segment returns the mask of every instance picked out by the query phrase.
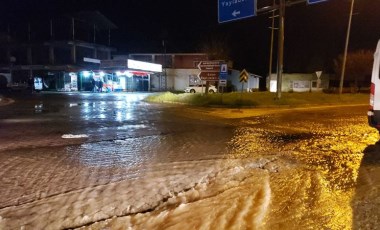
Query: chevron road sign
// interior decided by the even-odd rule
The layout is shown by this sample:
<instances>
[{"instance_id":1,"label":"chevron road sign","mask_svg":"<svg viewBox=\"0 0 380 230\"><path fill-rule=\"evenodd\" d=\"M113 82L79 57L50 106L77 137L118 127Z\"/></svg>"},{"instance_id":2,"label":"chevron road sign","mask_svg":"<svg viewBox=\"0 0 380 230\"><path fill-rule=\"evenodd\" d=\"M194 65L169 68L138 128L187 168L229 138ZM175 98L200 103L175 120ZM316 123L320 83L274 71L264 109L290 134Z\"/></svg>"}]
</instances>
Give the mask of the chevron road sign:
<instances>
[{"instance_id":1,"label":"chevron road sign","mask_svg":"<svg viewBox=\"0 0 380 230\"><path fill-rule=\"evenodd\" d=\"M240 82L245 82L245 84L248 80L249 75L247 71L244 69L240 74L239 78Z\"/></svg>"}]
</instances>

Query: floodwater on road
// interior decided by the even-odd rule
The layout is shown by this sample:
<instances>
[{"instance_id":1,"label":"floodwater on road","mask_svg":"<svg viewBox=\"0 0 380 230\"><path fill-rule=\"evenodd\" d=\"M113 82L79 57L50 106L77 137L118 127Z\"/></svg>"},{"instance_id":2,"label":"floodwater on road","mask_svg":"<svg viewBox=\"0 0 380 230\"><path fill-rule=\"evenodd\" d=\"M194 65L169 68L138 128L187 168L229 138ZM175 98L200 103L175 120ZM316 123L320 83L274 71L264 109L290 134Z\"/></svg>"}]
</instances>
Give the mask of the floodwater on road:
<instances>
[{"instance_id":1,"label":"floodwater on road","mask_svg":"<svg viewBox=\"0 0 380 230\"><path fill-rule=\"evenodd\" d=\"M14 104L0 107L0 181L0 229L67 229L72 228L95 229L216 229L375 229L379 227L380 198L380 149L376 144L378 133L367 125L364 106L280 110L257 116L248 115L253 109L234 110L205 108L201 109L175 105L157 105L140 101L147 95L136 93L114 94L35 94L28 98L16 98ZM225 118L214 114L220 113L239 114L239 118Z\"/></svg>"}]
</instances>

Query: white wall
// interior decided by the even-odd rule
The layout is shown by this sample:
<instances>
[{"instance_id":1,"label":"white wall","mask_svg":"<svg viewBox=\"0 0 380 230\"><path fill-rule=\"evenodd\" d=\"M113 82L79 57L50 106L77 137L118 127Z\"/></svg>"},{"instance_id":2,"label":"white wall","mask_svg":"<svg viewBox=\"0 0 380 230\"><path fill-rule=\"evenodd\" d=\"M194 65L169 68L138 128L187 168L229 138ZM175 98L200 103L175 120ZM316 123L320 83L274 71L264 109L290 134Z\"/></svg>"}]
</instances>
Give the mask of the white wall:
<instances>
[{"instance_id":1,"label":"white wall","mask_svg":"<svg viewBox=\"0 0 380 230\"><path fill-rule=\"evenodd\" d=\"M324 89L328 89L329 85L329 80L330 76L327 74L322 74L321 78L320 87L321 88L316 88L312 87L312 82L316 82L317 81L317 77L315 73L295 73L293 74L283 74L282 77L282 86L281 88L282 92L287 92L291 91L298 92L322 91ZM277 84L276 86L277 78L277 74L272 74L270 78L267 78L267 87L270 91L271 92L276 92L277 90ZM307 87L302 87L300 86L305 86L305 84L309 86ZM300 87L297 87L297 83L298 85Z\"/></svg>"},{"instance_id":2,"label":"white wall","mask_svg":"<svg viewBox=\"0 0 380 230\"><path fill-rule=\"evenodd\" d=\"M172 88L172 89L181 91L182 90L189 86L189 76L194 75L196 75L195 76L199 74L200 70L196 69L167 69L168 79L168 84L170 80L170 85Z\"/></svg>"}]
</instances>

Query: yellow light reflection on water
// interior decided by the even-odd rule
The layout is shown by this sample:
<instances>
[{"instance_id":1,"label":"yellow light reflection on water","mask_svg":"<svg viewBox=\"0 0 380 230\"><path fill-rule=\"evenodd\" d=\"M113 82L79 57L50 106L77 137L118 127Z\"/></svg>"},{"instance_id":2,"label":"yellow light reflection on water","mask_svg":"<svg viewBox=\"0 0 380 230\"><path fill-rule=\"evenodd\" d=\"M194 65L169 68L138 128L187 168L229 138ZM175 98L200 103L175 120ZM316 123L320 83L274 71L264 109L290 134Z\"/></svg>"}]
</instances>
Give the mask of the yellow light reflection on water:
<instances>
[{"instance_id":1,"label":"yellow light reflection on water","mask_svg":"<svg viewBox=\"0 0 380 230\"><path fill-rule=\"evenodd\" d=\"M271 185L273 196L271 203L272 207L271 212L268 216L264 229L294 229L298 228L327 229L352 229L354 217L352 202L356 193L356 185L365 149L376 142L379 137L377 131L369 127L366 122L366 117L322 123L315 121L296 121L279 118L275 121L261 117L244 121L245 125L239 127L230 143L232 151L231 158L274 157L285 158L294 160L296 166L281 172L281 174L273 174L271 180ZM331 124L343 124L332 128Z\"/></svg>"}]
</instances>

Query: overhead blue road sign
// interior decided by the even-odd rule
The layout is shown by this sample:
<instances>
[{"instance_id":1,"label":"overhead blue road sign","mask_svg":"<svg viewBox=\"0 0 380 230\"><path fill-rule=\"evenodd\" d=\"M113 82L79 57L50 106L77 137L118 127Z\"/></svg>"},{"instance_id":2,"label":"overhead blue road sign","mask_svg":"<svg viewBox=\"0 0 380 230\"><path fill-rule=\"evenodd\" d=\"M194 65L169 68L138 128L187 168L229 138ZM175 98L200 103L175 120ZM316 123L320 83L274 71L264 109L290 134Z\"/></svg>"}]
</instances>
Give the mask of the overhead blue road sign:
<instances>
[{"instance_id":1,"label":"overhead blue road sign","mask_svg":"<svg viewBox=\"0 0 380 230\"><path fill-rule=\"evenodd\" d=\"M255 16L256 14L256 1L258 0L218 0L218 22L221 23L237 20L249 17Z\"/></svg>"},{"instance_id":2,"label":"overhead blue road sign","mask_svg":"<svg viewBox=\"0 0 380 230\"><path fill-rule=\"evenodd\" d=\"M307 0L308 4L312 4L328 1L326 0L308 0L308 2Z\"/></svg>"}]
</instances>

